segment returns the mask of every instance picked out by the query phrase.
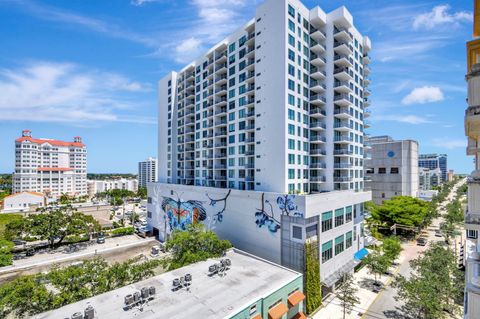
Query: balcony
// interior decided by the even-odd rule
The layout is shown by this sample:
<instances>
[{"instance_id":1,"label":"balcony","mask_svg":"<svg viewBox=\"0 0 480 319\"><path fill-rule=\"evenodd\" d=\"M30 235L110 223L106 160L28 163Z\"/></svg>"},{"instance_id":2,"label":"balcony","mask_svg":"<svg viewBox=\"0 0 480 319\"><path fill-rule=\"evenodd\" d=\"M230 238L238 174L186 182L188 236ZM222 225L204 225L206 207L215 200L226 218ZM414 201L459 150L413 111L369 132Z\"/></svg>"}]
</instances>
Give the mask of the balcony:
<instances>
[{"instance_id":1,"label":"balcony","mask_svg":"<svg viewBox=\"0 0 480 319\"><path fill-rule=\"evenodd\" d=\"M244 129L244 130L249 131L255 130L255 125L253 124L248 124L250 125L246 125Z\"/></svg>"},{"instance_id":2,"label":"balcony","mask_svg":"<svg viewBox=\"0 0 480 319\"><path fill-rule=\"evenodd\" d=\"M371 127L371 125L370 121L364 120L364 128L366 129Z\"/></svg>"},{"instance_id":3,"label":"balcony","mask_svg":"<svg viewBox=\"0 0 480 319\"><path fill-rule=\"evenodd\" d=\"M227 143L225 142L218 142L220 143L216 143L215 146L215 147L220 148L222 148L227 147Z\"/></svg>"},{"instance_id":4,"label":"balcony","mask_svg":"<svg viewBox=\"0 0 480 319\"><path fill-rule=\"evenodd\" d=\"M335 122L334 125L334 129L340 131L349 131L353 129L353 125L352 125L346 121L343 121L339 122Z\"/></svg>"},{"instance_id":5,"label":"balcony","mask_svg":"<svg viewBox=\"0 0 480 319\"><path fill-rule=\"evenodd\" d=\"M225 85L223 85L220 87L215 88L215 94L218 95L226 94L227 90L227 86Z\"/></svg>"},{"instance_id":6,"label":"balcony","mask_svg":"<svg viewBox=\"0 0 480 319\"><path fill-rule=\"evenodd\" d=\"M246 163L245 162L244 167L248 169L253 169L255 168L255 164L253 163Z\"/></svg>"},{"instance_id":7,"label":"balcony","mask_svg":"<svg viewBox=\"0 0 480 319\"><path fill-rule=\"evenodd\" d=\"M370 68L367 66L366 65L363 69L364 71L364 75L367 76L370 74Z\"/></svg>"},{"instance_id":8,"label":"balcony","mask_svg":"<svg viewBox=\"0 0 480 319\"><path fill-rule=\"evenodd\" d=\"M326 182L326 177L324 176L312 176L309 178L310 182Z\"/></svg>"},{"instance_id":9,"label":"balcony","mask_svg":"<svg viewBox=\"0 0 480 319\"><path fill-rule=\"evenodd\" d=\"M353 178L348 176L334 176L334 182L340 183L344 183L353 181Z\"/></svg>"},{"instance_id":10,"label":"balcony","mask_svg":"<svg viewBox=\"0 0 480 319\"><path fill-rule=\"evenodd\" d=\"M341 42L334 41L334 51L339 54L343 54L348 56L352 54L353 54L353 48L351 45Z\"/></svg>"},{"instance_id":11,"label":"balcony","mask_svg":"<svg viewBox=\"0 0 480 319\"><path fill-rule=\"evenodd\" d=\"M325 143L326 141L326 137L316 135L312 135L311 137L310 135L310 141L312 144Z\"/></svg>"},{"instance_id":12,"label":"balcony","mask_svg":"<svg viewBox=\"0 0 480 319\"><path fill-rule=\"evenodd\" d=\"M339 106L342 107L346 107L351 105L350 96L347 94L340 94L334 96L334 103Z\"/></svg>"},{"instance_id":13,"label":"balcony","mask_svg":"<svg viewBox=\"0 0 480 319\"><path fill-rule=\"evenodd\" d=\"M348 94L352 92L352 90L349 85L349 82L347 81L335 81L334 84L334 90L340 93Z\"/></svg>"},{"instance_id":14,"label":"balcony","mask_svg":"<svg viewBox=\"0 0 480 319\"><path fill-rule=\"evenodd\" d=\"M225 108L222 108L215 110L215 115L220 115L225 114L227 113L227 109Z\"/></svg>"},{"instance_id":15,"label":"balcony","mask_svg":"<svg viewBox=\"0 0 480 319\"><path fill-rule=\"evenodd\" d=\"M218 106L225 105L227 104L227 98L225 97L221 97L223 98L219 98L215 99L215 104L220 105Z\"/></svg>"},{"instance_id":16,"label":"balcony","mask_svg":"<svg viewBox=\"0 0 480 319\"><path fill-rule=\"evenodd\" d=\"M253 156L255 155L255 151L250 149L246 151L245 154L247 156Z\"/></svg>"},{"instance_id":17,"label":"balcony","mask_svg":"<svg viewBox=\"0 0 480 319\"><path fill-rule=\"evenodd\" d=\"M337 66L344 67L353 67L353 65L348 56L343 54L335 54L334 57L334 62Z\"/></svg>"},{"instance_id":18,"label":"balcony","mask_svg":"<svg viewBox=\"0 0 480 319\"><path fill-rule=\"evenodd\" d=\"M310 89L315 92L318 93L323 93L326 89L326 85L321 83L317 81L311 81L310 85Z\"/></svg>"},{"instance_id":19,"label":"balcony","mask_svg":"<svg viewBox=\"0 0 480 319\"><path fill-rule=\"evenodd\" d=\"M311 62L311 64L317 67L321 67L325 65L326 63L326 62L325 58L322 57L315 54L312 54L310 62Z\"/></svg>"},{"instance_id":20,"label":"balcony","mask_svg":"<svg viewBox=\"0 0 480 319\"><path fill-rule=\"evenodd\" d=\"M320 30L313 29L310 33L310 37L317 42L319 42L325 40L326 38L325 34Z\"/></svg>"},{"instance_id":21,"label":"balcony","mask_svg":"<svg viewBox=\"0 0 480 319\"><path fill-rule=\"evenodd\" d=\"M364 64L368 64L372 61L370 61L370 56L367 54L366 53L363 57L363 59L362 59Z\"/></svg>"},{"instance_id":22,"label":"balcony","mask_svg":"<svg viewBox=\"0 0 480 319\"><path fill-rule=\"evenodd\" d=\"M310 155L314 156L318 155L316 156L324 156L326 155L326 151L322 149L311 149L310 151Z\"/></svg>"},{"instance_id":23,"label":"balcony","mask_svg":"<svg viewBox=\"0 0 480 319\"><path fill-rule=\"evenodd\" d=\"M226 51L222 53L215 56L215 61L219 63L223 62L227 60L227 53Z\"/></svg>"},{"instance_id":24,"label":"balcony","mask_svg":"<svg viewBox=\"0 0 480 319\"><path fill-rule=\"evenodd\" d=\"M334 116L341 119L348 119L353 117L352 113L351 115L350 113L350 109L348 108L336 108L334 111Z\"/></svg>"},{"instance_id":25,"label":"balcony","mask_svg":"<svg viewBox=\"0 0 480 319\"><path fill-rule=\"evenodd\" d=\"M310 165L310 169L326 169L326 163L311 163Z\"/></svg>"},{"instance_id":26,"label":"balcony","mask_svg":"<svg viewBox=\"0 0 480 319\"><path fill-rule=\"evenodd\" d=\"M364 77L363 82L365 87L369 86L371 83L370 78L366 77Z\"/></svg>"},{"instance_id":27,"label":"balcony","mask_svg":"<svg viewBox=\"0 0 480 319\"><path fill-rule=\"evenodd\" d=\"M337 67L339 68L335 68L333 73L335 78L340 81L350 81L353 79L351 75L350 74L349 68L341 67Z\"/></svg>"},{"instance_id":28,"label":"balcony","mask_svg":"<svg viewBox=\"0 0 480 319\"><path fill-rule=\"evenodd\" d=\"M348 163L334 163L334 169L350 169L354 166L352 164Z\"/></svg>"},{"instance_id":29,"label":"balcony","mask_svg":"<svg viewBox=\"0 0 480 319\"><path fill-rule=\"evenodd\" d=\"M227 118L215 121L215 125L218 126L226 126L227 124L227 119L225 119Z\"/></svg>"},{"instance_id":30,"label":"balcony","mask_svg":"<svg viewBox=\"0 0 480 319\"><path fill-rule=\"evenodd\" d=\"M315 130L325 130L326 128L326 124L321 122L315 121L310 123L310 129Z\"/></svg>"},{"instance_id":31,"label":"balcony","mask_svg":"<svg viewBox=\"0 0 480 319\"><path fill-rule=\"evenodd\" d=\"M347 149L335 149L334 151L334 155L337 156L348 156L353 155L353 151L351 151Z\"/></svg>"},{"instance_id":32,"label":"balcony","mask_svg":"<svg viewBox=\"0 0 480 319\"><path fill-rule=\"evenodd\" d=\"M319 55L325 52L325 46L315 41L311 41L310 50L316 54ZM324 61L325 63L325 60Z\"/></svg>"},{"instance_id":33,"label":"balcony","mask_svg":"<svg viewBox=\"0 0 480 319\"><path fill-rule=\"evenodd\" d=\"M223 84L227 82L227 76L225 75L220 76L218 78L218 75L215 79L215 83L219 84Z\"/></svg>"},{"instance_id":34,"label":"balcony","mask_svg":"<svg viewBox=\"0 0 480 319\"><path fill-rule=\"evenodd\" d=\"M323 105L327 102L326 101L325 97L317 94L310 96L310 100L311 104L316 105Z\"/></svg>"},{"instance_id":35,"label":"balcony","mask_svg":"<svg viewBox=\"0 0 480 319\"><path fill-rule=\"evenodd\" d=\"M311 77L317 80L322 80L326 78L326 72L316 67L314 67L310 69Z\"/></svg>"},{"instance_id":36,"label":"balcony","mask_svg":"<svg viewBox=\"0 0 480 319\"><path fill-rule=\"evenodd\" d=\"M312 108L309 113L310 115L311 116L315 118L322 118L326 116L326 114L325 110L321 109L322 108L314 107L316 108Z\"/></svg>"},{"instance_id":37,"label":"balcony","mask_svg":"<svg viewBox=\"0 0 480 319\"><path fill-rule=\"evenodd\" d=\"M369 107L371 104L369 99L368 98L364 98L363 105L365 107Z\"/></svg>"},{"instance_id":38,"label":"balcony","mask_svg":"<svg viewBox=\"0 0 480 319\"><path fill-rule=\"evenodd\" d=\"M353 142L353 138L352 138L348 136L335 136L334 138L334 142L337 143L349 143Z\"/></svg>"},{"instance_id":39,"label":"balcony","mask_svg":"<svg viewBox=\"0 0 480 319\"><path fill-rule=\"evenodd\" d=\"M371 95L371 91L367 89L364 89L364 96L367 97Z\"/></svg>"},{"instance_id":40,"label":"balcony","mask_svg":"<svg viewBox=\"0 0 480 319\"><path fill-rule=\"evenodd\" d=\"M216 137L222 136L226 136L227 135L227 131L225 130L219 130L221 131L217 131L215 134Z\"/></svg>"}]
</instances>

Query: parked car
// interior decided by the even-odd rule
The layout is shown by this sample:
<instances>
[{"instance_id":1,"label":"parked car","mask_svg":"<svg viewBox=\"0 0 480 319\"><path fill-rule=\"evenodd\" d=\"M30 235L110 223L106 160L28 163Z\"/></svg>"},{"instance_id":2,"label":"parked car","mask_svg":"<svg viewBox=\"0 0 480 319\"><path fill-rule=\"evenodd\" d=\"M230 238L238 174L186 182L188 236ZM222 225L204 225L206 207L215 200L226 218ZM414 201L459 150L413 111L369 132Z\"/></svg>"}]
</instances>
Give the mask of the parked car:
<instances>
[{"instance_id":1,"label":"parked car","mask_svg":"<svg viewBox=\"0 0 480 319\"><path fill-rule=\"evenodd\" d=\"M419 237L417 240L417 245L421 246L425 246L427 243L427 238L423 237Z\"/></svg>"},{"instance_id":2,"label":"parked car","mask_svg":"<svg viewBox=\"0 0 480 319\"><path fill-rule=\"evenodd\" d=\"M28 250L27 248L26 255L28 257L30 257L35 255L35 250L33 248L29 248Z\"/></svg>"},{"instance_id":3,"label":"parked car","mask_svg":"<svg viewBox=\"0 0 480 319\"><path fill-rule=\"evenodd\" d=\"M101 236L97 237L97 241L96 239L97 244L104 244L105 242L105 238L104 236Z\"/></svg>"},{"instance_id":4,"label":"parked car","mask_svg":"<svg viewBox=\"0 0 480 319\"><path fill-rule=\"evenodd\" d=\"M443 235L441 231L442 230L437 229L436 231L435 229L435 236L438 237L442 237Z\"/></svg>"}]
</instances>

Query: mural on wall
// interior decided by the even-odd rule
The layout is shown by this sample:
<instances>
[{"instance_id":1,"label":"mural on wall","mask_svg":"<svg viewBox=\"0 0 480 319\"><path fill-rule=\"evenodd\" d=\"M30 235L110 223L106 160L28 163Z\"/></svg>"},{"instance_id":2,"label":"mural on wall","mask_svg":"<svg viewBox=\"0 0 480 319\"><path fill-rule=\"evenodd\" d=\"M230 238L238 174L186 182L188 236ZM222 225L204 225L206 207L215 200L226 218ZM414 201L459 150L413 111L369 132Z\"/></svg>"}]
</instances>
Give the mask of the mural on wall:
<instances>
[{"instance_id":1,"label":"mural on wall","mask_svg":"<svg viewBox=\"0 0 480 319\"><path fill-rule=\"evenodd\" d=\"M279 208L282 212L282 214L289 216L291 215L295 217L302 217L302 219L304 215L303 213L298 211L298 207L295 202L295 195L286 195L282 196L277 197L277 204Z\"/></svg>"},{"instance_id":2,"label":"mural on wall","mask_svg":"<svg viewBox=\"0 0 480 319\"><path fill-rule=\"evenodd\" d=\"M255 221L256 225L260 228L265 228L273 234L277 232L281 227L281 222L276 218L273 206L269 200L265 200L265 193L262 193L261 202L261 208L257 208L257 212L255 214ZM276 201L277 205L281 212L280 215L283 215L297 217L304 217L303 213L298 211L298 207L295 202L295 195L284 195L277 197Z\"/></svg>"},{"instance_id":3,"label":"mural on wall","mask_svg":"<svg viewBox=\"0 0 480 319\"><path fill-rule=\"evenodd\" d=\"M196 200L182 201L179 196L177 200L169 197L162 197L164 198L161 205L162 209L165 213L171 231L176 230L186 230L187 225L203 221L206 219L207 215L206 211L201 202Z\"/></svg>"},{"instance_id":4,"label":"mural on wall","mask_svg":"<svg viewBox=\"0 0 480 319\"><path fill-rule=\"evenodd\" d=\"M207 192L206 196L210 201L210 206L215 207L217 203L221 202L223 205L222 209L219 212L215 213L212 217L212 222L214 226L217 222L222 222L223 220L223 215L227 207L227 200L231 193L231 188L226 195L222 198L216 199L212 198Z\"/></svg>"},{"instance_id":5,"label":"mural on wall","mask_svg":"<svg viewBox=\"0 0 480 319\"><path fill-rule=\"evenodd\" d=\"M203 204L204 202L196 200L183 201L177 193L177 200L170 197L164 197L161 206L170 229L170 231L177 230L186 230L188 225L200 222L207 222L208 229L212 229L217 222L222 222L223 220L225 211L227 207L227 200L231 193L230 189L227 194L222 198L214 198L207 193L206 196L210 201L210 206L216 207L217 203L223 203L223 207L217 212L211 216L207 216L207 211Z\"/></svg>"}]
</instances>

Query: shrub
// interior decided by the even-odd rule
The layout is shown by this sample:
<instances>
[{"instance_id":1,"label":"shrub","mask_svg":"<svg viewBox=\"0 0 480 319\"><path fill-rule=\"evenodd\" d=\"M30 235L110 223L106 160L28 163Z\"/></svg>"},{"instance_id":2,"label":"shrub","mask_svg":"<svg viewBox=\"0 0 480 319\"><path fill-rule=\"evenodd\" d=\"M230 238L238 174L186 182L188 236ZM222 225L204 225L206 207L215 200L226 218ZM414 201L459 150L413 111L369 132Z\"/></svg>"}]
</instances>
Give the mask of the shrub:
<instances>
[{"instance_id":1,"label":"shrub","mask_svg":"<svg viewBox=\"0 0 480 319\"><path fill-rule=\"evenodd\" d=\"M109 233L113 236L118 236L129 235L134 234L134 227L124 227L122 228L118 228L114 229Z\"/></svg>"}]
</instances>

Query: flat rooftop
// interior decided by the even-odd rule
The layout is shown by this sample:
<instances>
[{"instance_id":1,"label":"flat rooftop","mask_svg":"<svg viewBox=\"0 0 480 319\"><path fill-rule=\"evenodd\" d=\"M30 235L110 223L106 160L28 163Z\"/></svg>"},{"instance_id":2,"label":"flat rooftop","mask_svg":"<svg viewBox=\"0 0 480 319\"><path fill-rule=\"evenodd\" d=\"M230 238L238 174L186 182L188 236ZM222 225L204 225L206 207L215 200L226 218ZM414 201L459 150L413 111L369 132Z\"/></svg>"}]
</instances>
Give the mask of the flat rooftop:
<instances>
[{"instance_id":1,"label":"flat rooftop","mask_svg":"<svg viewBox=\"0 0 480 319\"><path fill-rule=\"evenodd\" d=\"M257 300L267 296L301 276L299 273L236 249L230 249L225 257L212 259L194 264L127 286L48 312L32 317L37 319L56 318L70 318L75 312L83 312L88 305L94 306L95 312L95 318L106 319L137 318L216 318L229 318L249 306ZM156 290L155 298L143 305L143 309L136 307L130 310L124 310L124 297L149 286L154 286ZM231 267L222 278L218 275L209 276L208 267L228 257L231 261ZM192 283L188 292L185 288L174 292L172 283L175 278L181 277L188 273L192 275Z\"/></svg>"}]
</instances>

